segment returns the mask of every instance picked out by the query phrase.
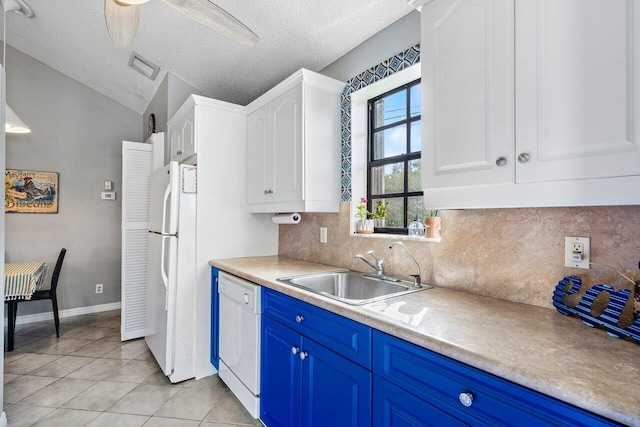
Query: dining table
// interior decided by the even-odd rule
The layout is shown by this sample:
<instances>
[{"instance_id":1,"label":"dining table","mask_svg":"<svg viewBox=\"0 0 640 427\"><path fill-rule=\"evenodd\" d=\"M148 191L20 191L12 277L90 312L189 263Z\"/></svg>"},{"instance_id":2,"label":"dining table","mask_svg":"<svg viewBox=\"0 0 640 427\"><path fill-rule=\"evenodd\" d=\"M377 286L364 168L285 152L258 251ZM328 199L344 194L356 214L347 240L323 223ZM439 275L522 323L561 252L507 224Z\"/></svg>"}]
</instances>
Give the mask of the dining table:
<instances>
[{"instance_id":1,"label":"dining table","mask_svg":"<svg viewBox=\"0 0 640 427\"><path fill-rule=\"evenodd\" d=\"M5 302L9 303L7 316L8 328L7 351L13 351L14 347L15 320L17 304L12 304L13 301L26 301L30 300L36 290L44 284L49 267L44 261L31 261L29 262L5 263L4 274L5 283L4 286L4 294Z\"/></svg>"}]
</instances>

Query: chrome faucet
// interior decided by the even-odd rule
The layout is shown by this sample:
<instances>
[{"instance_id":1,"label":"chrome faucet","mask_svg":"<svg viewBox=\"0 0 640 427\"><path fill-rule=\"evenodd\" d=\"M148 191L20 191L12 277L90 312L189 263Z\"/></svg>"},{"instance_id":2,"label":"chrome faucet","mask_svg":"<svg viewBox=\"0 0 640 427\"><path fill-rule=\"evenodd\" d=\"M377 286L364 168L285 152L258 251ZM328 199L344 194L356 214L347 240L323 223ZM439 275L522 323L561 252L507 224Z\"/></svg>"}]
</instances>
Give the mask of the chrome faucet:
<instances>
[{"instance_id":1,"label":"chrome faucet","mask_svg":"<svg viewBox=\"0 0 640 427\"><path fill-rule=\"evenodd\" d=\"M374 259L376 263L375 265L366 259L363 255L359 254L355 255L355 258L361 259L363 261L375 270L377 271L376 276L384 276L384 260L380 258L376 257L373 250L366 252Z\"/></svg>"},{"instance_id":2,"label":"chrome faucet","mask_svg":"<svg viewBox=\"0 0 640 427\"><path fill-rule=\"evenodd\" d=\"M401 246L404 250L418 267L418 272L417 274L409 275L414 278L413 283L413 287L416 288L420 288L422 287L421 282L421 269L419 264L408 249L402 242L398 241L390 245L389 248L390 249L397 245Z\"/></svg>"}]
</instances>

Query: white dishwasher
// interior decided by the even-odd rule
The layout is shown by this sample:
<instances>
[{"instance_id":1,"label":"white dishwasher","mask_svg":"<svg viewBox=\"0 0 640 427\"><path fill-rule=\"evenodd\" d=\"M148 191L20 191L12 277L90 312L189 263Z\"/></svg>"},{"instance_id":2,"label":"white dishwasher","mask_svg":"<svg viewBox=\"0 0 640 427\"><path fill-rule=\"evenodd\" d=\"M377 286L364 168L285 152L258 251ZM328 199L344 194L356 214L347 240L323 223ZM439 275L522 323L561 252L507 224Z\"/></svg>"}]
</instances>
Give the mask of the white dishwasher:
<instances>
[{"instance_id":1,"label":"white dishwasher","mask_svg":"<svg viewBox=\"0 0 640 427\"><path fill-rule=\"evenodd\" d=\"M219 368L219 376L254 418L259 418L260 370L260 339L261 287L257 285L225 273L221 272L219 276L218 291L220 296L219 303L219 355L220 359Z\"/></svg>"}]
</instances>

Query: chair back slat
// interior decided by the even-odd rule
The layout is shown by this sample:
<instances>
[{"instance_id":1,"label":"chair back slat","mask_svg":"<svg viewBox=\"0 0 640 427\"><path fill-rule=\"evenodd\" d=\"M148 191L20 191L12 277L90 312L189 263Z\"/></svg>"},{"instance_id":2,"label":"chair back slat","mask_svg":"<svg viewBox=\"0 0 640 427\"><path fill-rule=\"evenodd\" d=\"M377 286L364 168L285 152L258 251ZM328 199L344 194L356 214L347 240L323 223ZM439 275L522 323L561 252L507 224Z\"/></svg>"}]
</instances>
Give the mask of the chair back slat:
<instances>
[{"instance_id":1,"label":"chair back slat","mask_svg":"<svg viewBox=\"0 0 640 427\"><path fill-rule=\"evenodd\" d=\"M52 276L51 287L51 291L53 295L56 291L57 286L59 277L63 262L66 252L66 248L62 248L58 257Z\"/></svg>"}]
</instances>

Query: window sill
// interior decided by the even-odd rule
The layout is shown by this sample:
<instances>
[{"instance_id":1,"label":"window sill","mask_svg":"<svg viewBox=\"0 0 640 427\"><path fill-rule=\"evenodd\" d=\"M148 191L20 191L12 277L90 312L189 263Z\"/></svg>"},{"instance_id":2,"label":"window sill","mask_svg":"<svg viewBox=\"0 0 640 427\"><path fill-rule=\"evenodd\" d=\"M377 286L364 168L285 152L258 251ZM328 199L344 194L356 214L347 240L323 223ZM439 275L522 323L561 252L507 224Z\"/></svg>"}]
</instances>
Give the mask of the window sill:
<instances>
[{"instance_id":1,"label":"window sill","mask_svg":"<svg viewBox=\"0 0 640 427\"><path fill-rule=\"evenodd\" d=\"M394 234L381 233L363 234L353 233L349 236L353 237L369 239L384 239L389 240L412 241L419 242L440 243L442 238L431 238Z\"/></svg>"}]
</instances>

